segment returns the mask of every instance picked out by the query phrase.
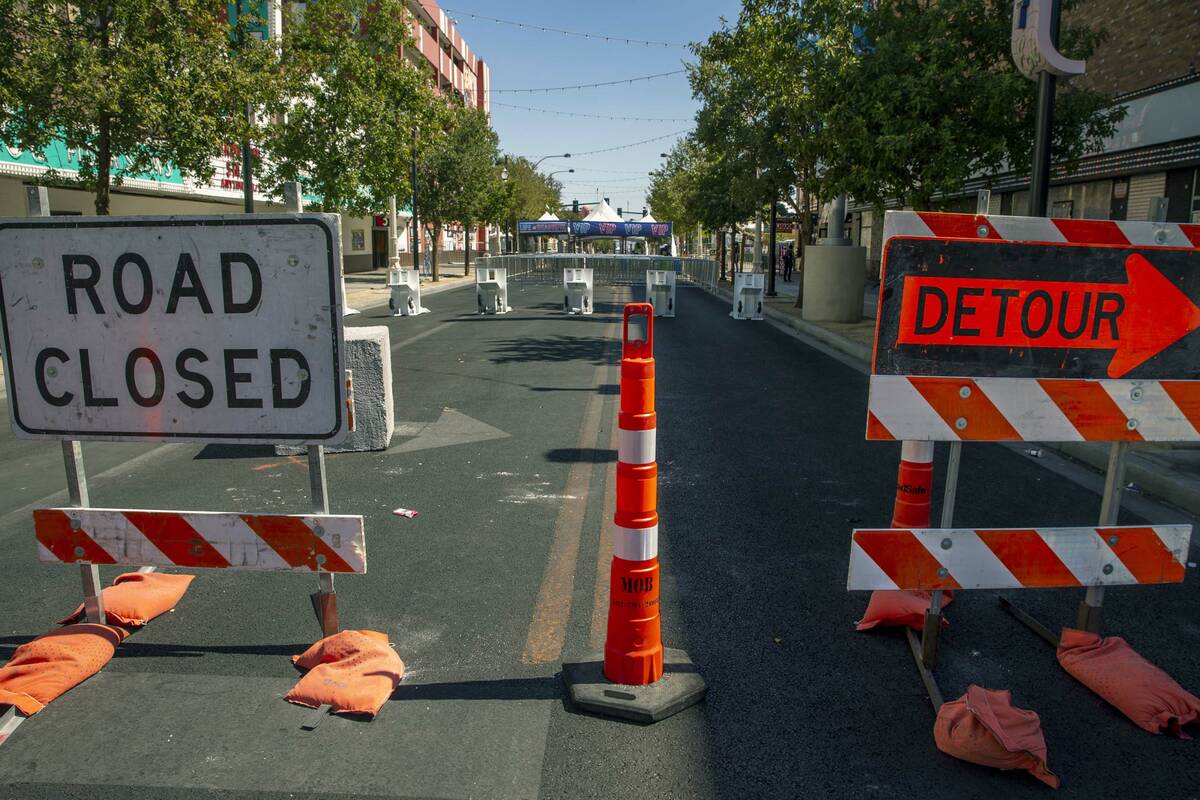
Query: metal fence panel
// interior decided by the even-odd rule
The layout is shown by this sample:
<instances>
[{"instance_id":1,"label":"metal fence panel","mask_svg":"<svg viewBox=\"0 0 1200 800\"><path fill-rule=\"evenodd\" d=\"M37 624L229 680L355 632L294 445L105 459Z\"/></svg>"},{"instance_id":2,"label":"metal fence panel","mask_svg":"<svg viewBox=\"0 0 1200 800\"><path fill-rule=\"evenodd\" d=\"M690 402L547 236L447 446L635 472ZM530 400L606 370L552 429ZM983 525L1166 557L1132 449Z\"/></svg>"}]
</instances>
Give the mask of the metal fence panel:
<instances>
[{"instance_id":1,"label":"metal fence panel","mask_svg":"<svg viewBox=\"0 0 1200 800\"><path fill-rule=\"evenodd\" d=\"M700 285L713 286L716 279L716 262L710 259L636 255L591 255L568 253L526 253L482 257L477 262L477 268L506 267L509 284L538 285L562 285L564 268L592 268L595 286L608 285L645 286L645 273L649 270L666 270L676 272L681 278Z\"/></svg>"}]
</instances>

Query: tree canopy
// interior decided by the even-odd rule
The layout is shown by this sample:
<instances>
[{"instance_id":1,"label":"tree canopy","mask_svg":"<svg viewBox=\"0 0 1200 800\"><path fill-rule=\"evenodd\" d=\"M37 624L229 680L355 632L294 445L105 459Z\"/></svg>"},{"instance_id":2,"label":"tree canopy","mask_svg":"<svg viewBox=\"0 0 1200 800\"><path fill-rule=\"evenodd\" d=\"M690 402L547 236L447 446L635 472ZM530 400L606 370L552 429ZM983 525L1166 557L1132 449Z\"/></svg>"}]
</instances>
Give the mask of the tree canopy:
<instances>
[{"instance_id":1,"label":"tree canopy","mask_svg":"<svg viewBox=\"0 0 1200 800\"><path fill-rule=\"evenodd\" d=\"M54 0L0 0L0 21L8 35L0 63L0 140L23 149L40 150L58 138L79 155L78 176L51 175L49 179L68 182L94 193L96 214L108 214L111 189L128 177L149 171L157 163L169 162L185 176L207 181L214 174L214 159L226 144L239 141L248 131L246 104L260 105L274 93L274 47L246 33L253 20L243 16L232 28L226 17L226 0L175 0L167 6L157 0L76 0L68 5Z\"/></svg>"},{"instance_id":2,"label":"tree canopy","mask_svg":"<svg viewBox=\"0 0 1200 800\"><path fill-rule=\"evenodd\" d=\"M446 125L447 103L435 95L423 72L405 57L402 47L410 44L411 16L402 0L314 0L288 7L279 76L282 87L260 135L270 158L263 175L264 186L278 194L281 183L300 180L309 192L321 196L323 209L363 214L384 208L390 195L405 197L411 194L410 168L415 146L419 162L428 157Z\"/></svg>"},{"instance_id":3,"label":"tree canopy","mask_svg":"<svg viewBox=\"0 0 1200 800\"><path fill-rule=\"evenodd\" d=\"M446 128L435 139L429 151L418 161L417 174L418 217L421 222L433 225L433 242L439 242L444 225L451 222L461 222L468 238L466 259L469 270L469 239L473 225L497 215L497 202L502 192L497 168L498 152L498 137L490 127L487 115L481 110L453 106L446 113ZM431 264L434 280L438 279L438 247L431 250Z\"/></svg>"}]
</instances>

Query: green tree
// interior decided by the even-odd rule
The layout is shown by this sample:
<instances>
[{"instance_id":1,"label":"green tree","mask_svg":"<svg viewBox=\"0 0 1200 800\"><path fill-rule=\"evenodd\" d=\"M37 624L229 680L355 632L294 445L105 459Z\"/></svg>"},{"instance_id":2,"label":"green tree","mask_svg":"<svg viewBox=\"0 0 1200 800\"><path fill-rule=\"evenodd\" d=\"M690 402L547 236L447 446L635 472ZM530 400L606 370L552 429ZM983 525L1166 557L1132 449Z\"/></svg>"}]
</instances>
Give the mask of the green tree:
<instances>
[{"instance_id":1,"label":"green tree","mask_svg":"<svg viewBox=\"0 0 1200 800\"><path fill-rule=\"evenodd\" d=\"M502 189L501 218L496 222L515 231L516 223L522 219L536 219L549 210L558 210L562 186L558 181L538 171L528 159L520 156L505 155L501 169L506 170L508 176Z\"/></svg>"},{"instance_id":2,"label":"green tree","mask_svg":"<svg viewBox=\"0 0 1200 800\"><path fill-rule=\"evenodd\" d=\"M261 135L271 159L262 182L276 194L284 182L301 181L309 191L321 197L323 210L363 214L384 209L391 194L406 198L411 194L410 171L414 148L419 162L437 143L447 110L445 102L435 96L426 75L403 54L403 47L411 45L411 17L403 0L316 0L288 7L281 64L282 90ZM418 214L423 198L418 197Z\"/></svg>"},{"instance_id":3,"label":"green tree","mask_svg":"<svg viewBox=\"0 0 1200 800\"><path fill-rule=\"evenodd\" d=\"M1029 171L1036 111L1036 84L1017 73L1010 56L1011 5L988 0L877 0L873 5L843 0L816 0L796 12L800 17L816 8L826 13L812 21L821 48L827 40L841 45L840 60L816 100L825 108L822 159L827 183L861 201L879 204L893 202L919 209L931 209L941 198L958 192L969 177L1011 169L1020 174ZM1067 84L1058 96L1054 132L1054 160L1069 163L1098 148L1124 114L1104 94ZM1061 49L1071 57L1088 58L1104 32L1063 24Z\"/></svg>"},{"instance_id":4,"label":"green tree","mask_svg":"<svg viewBox=\"0 0 1200 800\"><path fill-rule=\"evenodd\" d=\"M80 165L76 179L54 174L49 179L74 185L94 193L96 214L109 214L111 188L161 162L170 162L184 175L206 182L214 173L214 160L224 145L240 141L247 132L246 104L259 104L273 92L274 45L259 41L227 23L225 0L76 0L70 4L51 0L0 0L0 19L8 36L0 67L0 139L19 147L38 151L58 137L79 154ZM242 29L256 21L244 14L238 24Z\"/></svg>"},{"instance_id":5,"label":"green tree","mask_svg":"<svg viewBox=\"0 0 1200 800\"><path fill-rule=\"evenodd\" d=\"M439 248L442 232L447 223L460 222L466 235L465 272L469 274L471 237L475 224L495 213L494 207L498 193L498 175L496 169L498 137L490 127L487 116L483 111L462 107L455 107L448 110L446 130L435 140L431 149L417 165L418 211L421 221L432 226L434 246L430 252L433 281L439 280Z\"/></svg>"}]
</instances>

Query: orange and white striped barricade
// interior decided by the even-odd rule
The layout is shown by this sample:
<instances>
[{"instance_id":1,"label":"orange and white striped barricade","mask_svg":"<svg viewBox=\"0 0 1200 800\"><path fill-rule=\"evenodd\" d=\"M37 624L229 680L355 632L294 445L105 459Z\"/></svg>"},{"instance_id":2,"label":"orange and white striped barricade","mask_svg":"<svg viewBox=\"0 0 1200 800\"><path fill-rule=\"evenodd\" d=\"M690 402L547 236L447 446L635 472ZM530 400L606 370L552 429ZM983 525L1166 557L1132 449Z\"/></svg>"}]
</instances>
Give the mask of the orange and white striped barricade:
<instances>
[{"instance_id":1,"label":"orange and white striped barricade","mask_svg":"<svg viewBox=\"0 0 1200 800\"><path fill-rule=\"evenodd\" d=\"M478 314L503 314L511 311L507 298L507 268L489 266L476 269L476 292Z\"/></svg>"},{"instance_id":2,"label":"orange and white striped barricade","mask_svg":"<svg viewBox=\"0 0 1200 800\"><path fill-rule=\"evenodd\" d=\"M61 507L34 510L34 530L41 562L58 563L270 571L318 572L360 574L367 572L363 517L351 515L299 515Z\"/></svg>"},{"instance_id":3,"label":"orange and white striped barricade","mask_svg":"<svg viewBox=\"0 0 1200 800\"><path fill-rule=\"evenodd\" d=\"M761 273L735 272L731 315L734 319L751 320L762 320L765 291L765 275Z\"/></svg>"},{"instance_id":4,"label":"orange and white striped barricade","mask_svg":"<svg viewBox=\"0 0 1200 800\"><path fill-rule=\"evenodd\" d=\"M676 273L672 270L646 270L646 300L653 306L656 317L674 317L676 308Z\"/></svg>"},{"instance_id":5,"label":"orange and white striped barricade","mask_svg":"<svg viewBox=\"0 0 1200 800\"><path fill-rule=\"evenodd\" d=\"M646 302L625 305L619 415L619 447L616 474L616 504L612 532L613 552L607 632L604 654L581 662L564 664L563 676L573 703L595 713L643 722L656 722L702 700L707 686L684 651L662 647L659 601L660 577L658 538L655 388L655 362L653 354L653 307ZM641 333L631 333L631 322L640 323Z\"/></svg>"},{"instance_id":6,"label":"orange and white striped barricade","mask_svg":"<svg viewBox=\"0 0 1200 800\"><path fill-rule=\"evenodd\" d=\"M589 267L568 267L563 269L564 311L571 315L591 315L593 311L593 290L594 286L593 269Z\"/></svg>"},{"instance_id":7,"label":"orange and white striped barricade","mask_svg":"<svg viewBox=\"0 0 1200 800\"><path fill-rule=\"evenodd\" d=\"M1098 526L1111 529L1117 521L1127 444L1132 441L1200 441L1200 381L1190 379L1200 371L1200 359L1187 340L1200 326L1200 289L1190 277L1200 272L1200 225L889 211L885 219L881 298L867 416L867 439L952 443L951 473L957 473L958 446L965 441L1105 441L1113 443ZM1089 581L1076 626L1097 632L1105 581ZM947 494L941 528L950 530L954 495ZM956 486L948 474L948 494ZM904 517L897 502L897 523Z\"/></svg>"}]
</instances>

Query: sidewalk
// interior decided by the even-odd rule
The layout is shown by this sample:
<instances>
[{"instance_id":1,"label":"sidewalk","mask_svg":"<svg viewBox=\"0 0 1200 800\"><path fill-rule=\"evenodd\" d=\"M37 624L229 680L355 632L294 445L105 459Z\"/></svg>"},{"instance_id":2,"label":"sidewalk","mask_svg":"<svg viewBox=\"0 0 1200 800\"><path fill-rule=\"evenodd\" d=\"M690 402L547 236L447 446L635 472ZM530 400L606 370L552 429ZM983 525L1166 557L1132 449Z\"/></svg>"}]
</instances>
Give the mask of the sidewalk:
<instances>
[{"instance_id":1,"label":"sidewalk","mask_svg":"<svg viewBox=\"0 0 1200 800\"><path fill-rule=\"evenodd\" d=\"M1184 443L1131 443L1126 466L1126 489L1155 496L1194 515L1200 515L1200 448ZM795 306L799 285L797 276L790 282L783 282L781 274L776 276L777 298L768 298L764 312L767 321L776 327L799 337L817 341L853 359L863 371L869 374L873 353L879 284L868 284L864 293L864 319L857 323L811 322L801 318L801 309ZM1030 449L1044 447L1054 450L1103 472L1107 466L1109 445L1101 442L1061 442L1057 443L1030 443ZM731 300L731 283L721 283L717 292L721 296Z\"/></svg>"},{"instance_id":2,"label":"sidewalk","mask_svg":"<svg viewBox=\"0 0 1200 800\"><path fill-rule=\"evenodd\" d=\"M387 286L387 269L379 269L366 272L352 273L345 276L345 303L347 307L360 311L368 308L387 304L389 297ZM467 284L473 283L475 279L474 275L475 259L473 258L471 274L464 277L464 265L460 263L439 263L440 280L435 282L427 276L422 276L421 289L423 297L440 293Z\"/></svg>"}]
</instances>

